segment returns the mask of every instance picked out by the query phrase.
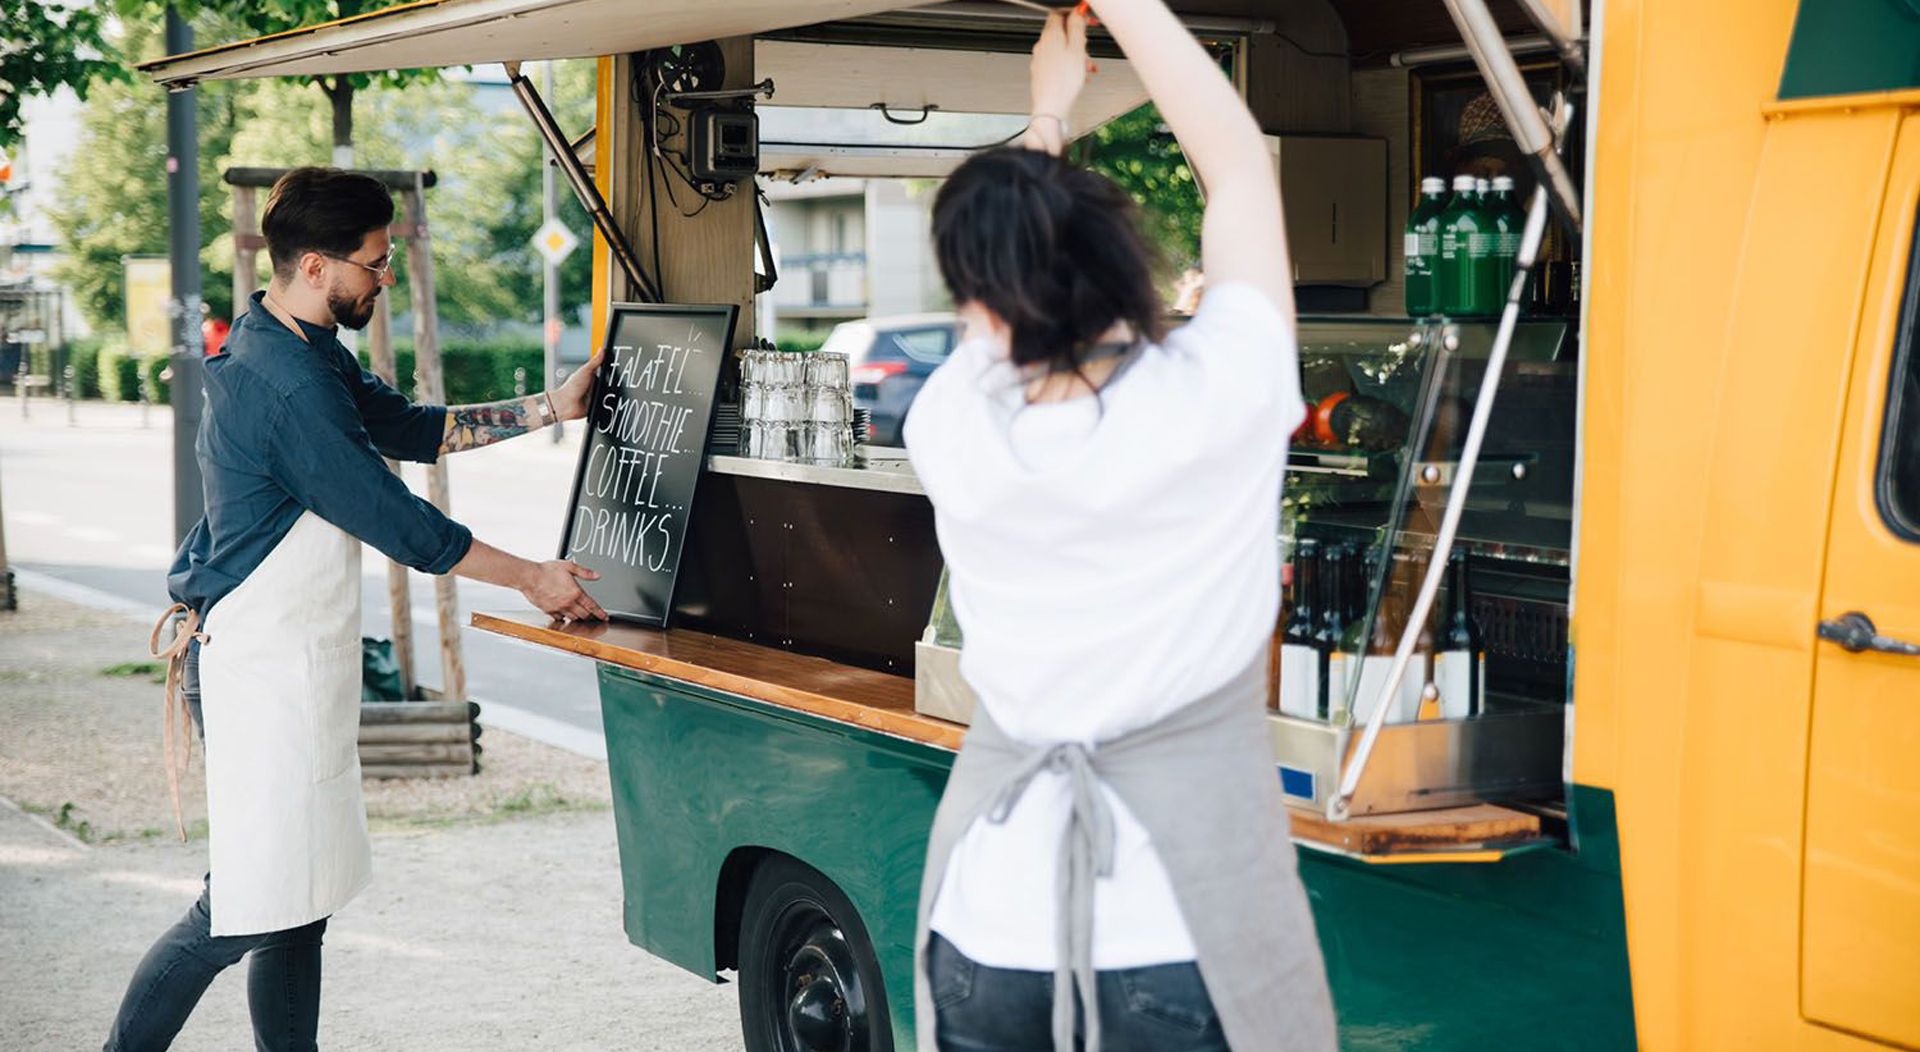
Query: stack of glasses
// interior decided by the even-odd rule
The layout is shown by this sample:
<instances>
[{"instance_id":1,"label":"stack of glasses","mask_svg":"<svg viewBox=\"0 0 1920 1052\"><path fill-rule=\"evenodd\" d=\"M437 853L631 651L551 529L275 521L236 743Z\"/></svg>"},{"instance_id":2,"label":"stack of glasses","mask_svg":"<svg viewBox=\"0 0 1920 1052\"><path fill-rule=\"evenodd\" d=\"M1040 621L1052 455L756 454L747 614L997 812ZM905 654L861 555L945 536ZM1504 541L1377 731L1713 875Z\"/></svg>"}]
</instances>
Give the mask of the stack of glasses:
<instances>
[{"instance_id":1,"label":"stack of glasses","mask_svg":"<svg viewBox=\"0 0 1920 1052\"><path fill-rule=\"evenodd\" d=\"M846 355L814 352L805 355L778 351L750 351L742 359L742 454L749 457L832 466L847 466L851 464L853 414Z\"/></svg>"}]
</instances>

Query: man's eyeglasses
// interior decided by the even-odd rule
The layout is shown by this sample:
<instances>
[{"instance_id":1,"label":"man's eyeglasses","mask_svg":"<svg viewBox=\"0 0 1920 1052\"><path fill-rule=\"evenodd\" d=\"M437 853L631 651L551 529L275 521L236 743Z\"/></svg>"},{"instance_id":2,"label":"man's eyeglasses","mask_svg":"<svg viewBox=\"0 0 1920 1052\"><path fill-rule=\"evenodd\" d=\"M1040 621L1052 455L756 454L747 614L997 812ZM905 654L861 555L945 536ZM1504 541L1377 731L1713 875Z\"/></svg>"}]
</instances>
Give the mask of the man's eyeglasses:
<instances>
[{"instance_id":1,"label":"man's eyeglasses","mask_svg":"<svg viewBox=\"0 0 1920 1052\"><path fill-rule=\"evenodd\" d=\"M361 268L375 275L376 279L384 277L391 269L396 249L390 249L377 264L366 264L341 255L329 253L320 254Z\"/></svg>"}]
</instances>

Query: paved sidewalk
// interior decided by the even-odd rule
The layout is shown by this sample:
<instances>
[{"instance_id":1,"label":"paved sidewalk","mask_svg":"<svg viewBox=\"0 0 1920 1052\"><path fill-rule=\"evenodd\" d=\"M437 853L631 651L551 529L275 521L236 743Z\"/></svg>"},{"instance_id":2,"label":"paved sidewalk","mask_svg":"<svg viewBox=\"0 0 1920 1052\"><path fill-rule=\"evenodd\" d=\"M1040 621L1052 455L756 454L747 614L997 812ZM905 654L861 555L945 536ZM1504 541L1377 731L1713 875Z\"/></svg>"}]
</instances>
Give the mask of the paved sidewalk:
<instances>
[{"instance_id":1,"label":"paved sidewalk","mask_svg":"<svg viewBox=\"0 0 1920 1052\"><path fill-rule=\"evenodd\" d=\"M602 811L376 835L374 886L332 920L326 937L320 1046L368 1052L439 1050L733 1050L741 1047L734 987L710 985L629 945L621 930L620 886L611 813ZM132 970L151 942L195 899L205 863L204 842L83 848L6 807L0 809L0 1049L22 1052L99 1048ZM179 1052L226 1052L251 1046L243 963L217 978L174 1047Z\"/></svg>"}]
</instances>

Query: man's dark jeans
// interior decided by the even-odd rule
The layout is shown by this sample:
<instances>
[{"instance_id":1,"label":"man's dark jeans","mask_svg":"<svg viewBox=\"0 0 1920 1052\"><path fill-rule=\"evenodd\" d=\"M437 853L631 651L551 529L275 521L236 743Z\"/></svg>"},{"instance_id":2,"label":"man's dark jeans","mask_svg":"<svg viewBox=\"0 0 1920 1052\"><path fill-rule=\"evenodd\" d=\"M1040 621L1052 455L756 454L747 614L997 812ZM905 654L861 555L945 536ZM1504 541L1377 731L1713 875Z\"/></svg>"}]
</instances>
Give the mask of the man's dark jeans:
<instances>
[{"instance_id":1,"label":"man's dark jeans","mask_svg":"<svg viewBox=\"0 0 1920 1052\"><path fill-rule=\"evenodd\" d=\"M316 1049L322 942L326 919L283 932L216 937L210 936L210 874L197 901L149 950L134 973L105 1047L105 1052L144 1052L167 1049L216 975L249 954L248 996L256 1049L260 1052L307 1052ZM183 688L197 723L200 711L196 644L188 653Z\"/></svg>"},{"instance_id":2,"label":"man's dark jeans","mask_svg":"<svg viewBox=\"0 0 1920 1052\"><path fill-rule=\"evenodd\" d=\"M929 946L928 975L937 1015L936 1039L941 1052L1052 1052L1051 1019L1054 978L1051 972L991 968L974 962L936 933ZM1228 1052L1225 1037L1196 965L1191 962L1098 972L1097 983L1103 1052ZM1084 1031L1083 1019L1076 1018L1076 1046ZM1076 1012L1083 1011L1076 994Z\"/></svg>"}]
</instances>

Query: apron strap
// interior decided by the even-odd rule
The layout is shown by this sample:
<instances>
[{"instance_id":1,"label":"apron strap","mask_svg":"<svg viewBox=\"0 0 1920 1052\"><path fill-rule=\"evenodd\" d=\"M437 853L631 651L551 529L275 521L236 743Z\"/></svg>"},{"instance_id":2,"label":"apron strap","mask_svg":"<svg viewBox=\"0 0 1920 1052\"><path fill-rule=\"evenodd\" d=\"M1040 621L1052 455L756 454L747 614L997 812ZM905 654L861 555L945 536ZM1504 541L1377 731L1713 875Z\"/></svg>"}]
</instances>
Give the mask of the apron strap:
<instances>
[{"instance_id":1,"label":"apron strap","mask_svg":"<svg viewBox=\"0 0 1920 1052\"><path fill-rule=\"evenodd\" d=\"M167 670L165 691L163 745L170 791L179 835L183 842L187 839L179 788L179 771L182 766L190 766L192 749L191 718L185 698L181 691L186 654L192 641L211 642L210 637L199 630L200 618L199 613L183 603L175 603L161 617L154 627L149 644L150 656L167 660ZM180 715L185 756L180 758L180 748L175 745L175 713ZM161 633L171 621L176 625L174 637L165 648L160 645ZM177 613L185 614L178 621L174 620Z\"/></svg>"},{"instance_id":2,"label":"apron strap","mask_svg":"<svg viewBox=\"0 0 1920 1052\"><path fill-rule=\"evenodd\" d=\"M984 817L996 824L1005 823L1015 805L1041 769L1063 774L1068 780L1071 799L1070 821L1063 833L1058 856L1055 887L1055 924L1056 958L1051 1022L1055 1052L1066 1052L1074 1048L1074 993L1078 991L1083 1010L1086 1052L1099 1052L1101 1043L1096 974L1091 957L1095 879L1113 875L1116 833L1114 817L1099 783L1088 747L1077 743L1063 743L1033 752L993 800Z\"/></svg>"}]
</instances>

